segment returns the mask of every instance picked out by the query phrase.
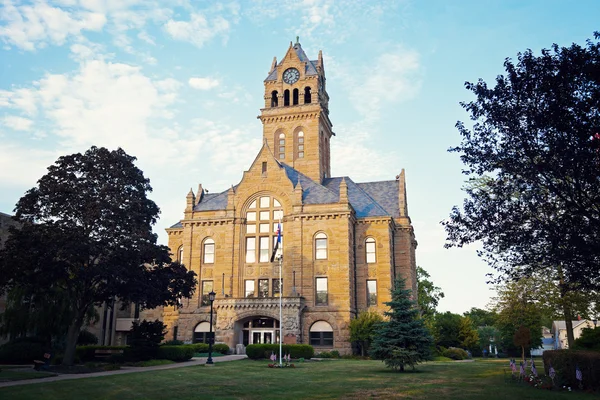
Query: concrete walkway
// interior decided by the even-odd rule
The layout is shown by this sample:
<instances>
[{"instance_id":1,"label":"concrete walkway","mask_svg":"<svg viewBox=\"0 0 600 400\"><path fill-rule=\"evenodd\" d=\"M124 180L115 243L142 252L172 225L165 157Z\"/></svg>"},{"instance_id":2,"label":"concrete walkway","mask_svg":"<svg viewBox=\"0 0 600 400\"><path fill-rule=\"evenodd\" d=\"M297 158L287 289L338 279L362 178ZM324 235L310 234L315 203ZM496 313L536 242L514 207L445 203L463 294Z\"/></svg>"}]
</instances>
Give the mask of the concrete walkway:
<instances>
[{"instance_id":1,"label":"concrete walkway","mask_svg":"<svg viewBox=\"0 0 600 400\"><path fill-rule=\"evenodd\" d=\"M148 367L123 367L119 370L99 372L83 374L63 374L52 377L5 382L0 382L0 388L5 387L21 385L35 384L76 379L82 379L96 377L117 375L124 374L171 369L205 364L207 359L206 357L196 357L189 361L179 363ZM214 363L238 360L246 358L248 357L245 355L225 355L227 356L216 357L212 358Z\"/></svg>"}]
</instances>

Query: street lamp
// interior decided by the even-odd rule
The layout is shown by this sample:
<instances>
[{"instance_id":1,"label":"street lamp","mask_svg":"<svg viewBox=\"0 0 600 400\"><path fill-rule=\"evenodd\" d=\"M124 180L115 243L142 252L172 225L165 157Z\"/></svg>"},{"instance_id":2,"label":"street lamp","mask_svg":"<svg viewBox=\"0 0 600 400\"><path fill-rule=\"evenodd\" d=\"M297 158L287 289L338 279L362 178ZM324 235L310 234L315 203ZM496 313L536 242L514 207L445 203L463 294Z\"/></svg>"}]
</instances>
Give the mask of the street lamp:
<instances>
[{"instance_id":1,"label":"street lamp","mask_svg":"<svg viewBox=\"0 0 600 400\"><path fill-rule=\"evenodd\" d=\"M210 290L212 291L208 294L210 303L210 317L209 338L209 353L208 358L206 363L207 365L211 365L213 364L212 355L212 345L214 341L213 334L213 303L215 299L216 295L215 291Z\"/></svg>"}]
</instances>

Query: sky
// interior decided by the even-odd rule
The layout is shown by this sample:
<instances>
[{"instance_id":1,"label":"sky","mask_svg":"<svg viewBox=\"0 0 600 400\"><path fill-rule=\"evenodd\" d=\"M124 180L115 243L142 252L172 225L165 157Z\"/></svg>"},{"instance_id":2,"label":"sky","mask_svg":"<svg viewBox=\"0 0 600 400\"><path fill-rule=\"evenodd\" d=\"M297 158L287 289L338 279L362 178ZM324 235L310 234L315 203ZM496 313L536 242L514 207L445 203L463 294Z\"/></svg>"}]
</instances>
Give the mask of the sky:
<instances>
[{"instance_id":1,"label":"sky","mask_svg":"<svg viewBox=\"0 0 600 400\"><path fill-rule=\"evenodd\" d=\"M552 45L584 44L599 29L600 4L597 0L559 1L493 0L479 1L263 0L257 1L117 0L0 0L0 212L12 213L16 203L61 155L84 152L93 145L115 149L120 147L133 156L154 189L150 196L162 210L155 228L160 243L168 244L164 229L182 219L186 194L200 183L211 192L221 192L238 183L260 149L263 128L257 117L264 106L264 84L274 56L280 60L297 35L308 57L314 60L322 49L330 99L330 116L336 136L331 141L332 176L349 176L356 182L393 180L403 167L406 171L408 207L418 243L416 263L430 273L432 281L446 293L437 310L462 313L473 307L485 308L494 292L486 282L490 268L476 256L477 245L456 249L444 249L445 233L439 222L447 218L453 206L462 204L464 177L459 156L446 150L461 143L455 124L470 118L458 103L474 99L463 83L482 79L490 83L503 71L503 61L529 48L537 52Z\"/></svg>"}]
</instances>

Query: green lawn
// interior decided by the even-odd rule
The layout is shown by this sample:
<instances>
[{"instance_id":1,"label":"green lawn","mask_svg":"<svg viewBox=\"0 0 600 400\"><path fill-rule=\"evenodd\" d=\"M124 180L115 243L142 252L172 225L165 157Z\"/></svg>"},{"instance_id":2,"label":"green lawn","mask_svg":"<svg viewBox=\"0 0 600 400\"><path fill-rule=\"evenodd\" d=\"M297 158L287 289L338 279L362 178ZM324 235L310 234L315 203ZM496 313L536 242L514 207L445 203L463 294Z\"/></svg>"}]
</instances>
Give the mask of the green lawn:
<instances>
[{"instance_id":1,"label":"green lawn","mask_svg":"<svg viewBox=\"0 0 600 400\"><path fill-rule=\"evenodd\" d=\"M39 371L34 371L32 367L31 369L26 371L14 370L8 370L4 366L0 371L0 383L5 382L30 379L45 378L51 376L55 376L55 374L47 372Z\"/></svg>"},{"instance_id":2,"label":"green lawn","mask_svg":"<svg viewBox=\"0 0 600 400\"><path fill-rule=\"evenodd\" d=\"M416 372L397 373L385 368L380 361L335 360L299 363L295 369L271 369L267 367L268 361L241 360L232 362L217 363L212 367L198 366L104 377L0 388L0 399L128 399L293 399L356 399L375 398L379 399L396 398L419 399L545 399L593 399L598 397L588 394L538 390L523 384L504 383L503 371L508 361L479 361L469 363L435 362L420 365Z\"/></svg>"}]
</instances>

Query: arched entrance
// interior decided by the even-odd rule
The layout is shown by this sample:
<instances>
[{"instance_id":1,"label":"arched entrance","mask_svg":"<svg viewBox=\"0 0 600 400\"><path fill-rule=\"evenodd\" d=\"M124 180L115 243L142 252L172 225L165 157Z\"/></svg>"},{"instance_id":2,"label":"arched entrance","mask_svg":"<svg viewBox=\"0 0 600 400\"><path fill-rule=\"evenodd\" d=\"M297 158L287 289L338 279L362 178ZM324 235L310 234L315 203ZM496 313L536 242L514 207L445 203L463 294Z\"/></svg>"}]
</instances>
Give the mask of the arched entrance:
<instances>
[{"instance_id":1,"label":"arched entrance","mask_svg":"<svg viewBox=\"0 0 600 400\"><path fill-rule=\"evenodd\" d=\"M245 346L252 344L263 344L280 343L280 325L279 321L273 318L264 316L252 316L239 321L241 328L241 343Z\"/></svg>"}]
</instances>

